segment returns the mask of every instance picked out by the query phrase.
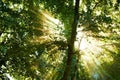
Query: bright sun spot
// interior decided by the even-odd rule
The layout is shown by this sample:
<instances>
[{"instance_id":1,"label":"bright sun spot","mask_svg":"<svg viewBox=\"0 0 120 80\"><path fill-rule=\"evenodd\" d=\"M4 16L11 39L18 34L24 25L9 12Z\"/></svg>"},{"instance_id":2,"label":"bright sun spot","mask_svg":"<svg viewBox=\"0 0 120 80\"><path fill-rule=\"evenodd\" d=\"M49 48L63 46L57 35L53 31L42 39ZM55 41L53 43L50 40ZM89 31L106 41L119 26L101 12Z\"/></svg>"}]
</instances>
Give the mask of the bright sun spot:
<instances>
[{"instance_id":1,"label":"bright sun spot","mask_svg":"<svg viewBox=\"0 0 120 80\"><path fill-rule=\"evenodd\" d=\"M10 75L6 73L6 75L9 79L10 80L14 80Z\"/></svg>"},{"instance_id":2,"label":"bright sun spot","mask_svg":"<svg viewBox=\"0 0 120 80\"><path fill-rule=\"evenodd\" d=\"M101 46L105 45L104 44L104 43L92 37L87 36L79 27L78 29L76 39L75 44L74 44L76 49L79 49L81 53L82 51L83 53L81 56L81 58L90 76L95 80L99 79L98 78L98 77L102 77L103 80L104 78L104 76L107 75L106 73L102 68L100 58L101 57L107 56L105 57L110 61L114 60L111 58L113 57L109 57L106 53L106 55L101 55L101 54L103 50Z\"/></svg>"}]
</instances>

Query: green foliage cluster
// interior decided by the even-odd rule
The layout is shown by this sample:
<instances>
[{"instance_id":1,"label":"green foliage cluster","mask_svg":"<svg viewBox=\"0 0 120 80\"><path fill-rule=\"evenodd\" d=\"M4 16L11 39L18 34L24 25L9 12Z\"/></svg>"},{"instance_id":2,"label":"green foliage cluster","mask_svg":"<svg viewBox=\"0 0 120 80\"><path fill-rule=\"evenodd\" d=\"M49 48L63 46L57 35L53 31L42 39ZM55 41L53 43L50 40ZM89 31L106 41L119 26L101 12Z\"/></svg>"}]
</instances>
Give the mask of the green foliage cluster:
<instances>
[{"instance_id":1,"label":"green foliage cluster","mask_svg":"<svg viewBox=\"0 0 120 80\"><path fill-rule=\"evenodd\" d=\"M48 79L56 73L59 75L60 75L62 71L58 68L62 68L63 67L58 65L62 64L62 57L64 56L62 50L65 50L65 47L60 45L65 45L67 44L63 41L59 41L62 39L62 35L59 39L59 33L51 33L50 30L57 30L57 28L61 28L57 25L48 19L44 14L48 14L40 7L39 1L35 0L33 1L25 0L19 1L9 0L1 0L0 3L0 28L0 71L1 77L4 77L5 73L8 73L17 79L29 78L30 79ZM56 65L57 63L58 67ZM56 37L57 35L57 39ZM60 62L59 60L60 58Z\"/></svg>"},{"instance_id":2,"label":"green foliage cluster","mask_svg":"<svg viewBox=\"0 0 120 80\"><path fill-rule=\"evenodd\" d=\"M21 79L22 80L26 79L47 80L59 80L61 79L63 75L66 62L66 57L67 53L68 45L67 41L69 40L71 31L71 27L73 19L74 13L74 0L20 0L1 0L0 3L0 78L4 77L5 73L8 73L13 76L17 79ZM111 76L110 80L118 80L120 79L119 74L120 64L119 60L120 60L120 19L120 1L118 0L81 0L79 13L80 14L79 21L79 26L84 29L82 29L82 32L86 33L87 37L92 37L98 40L103 42L104 44L105 45L101 46L104 51L98 56L101 62L102 68ZM75 55L77 56L74 56L72 66L71 77L76 73L72 71L78 70L77 71L77 80L90 80L90 78L89 74L86 69L82 64L83 64L82 60L78 58L75 58L79 55ZM53 22L47 17L44 15L49 13L46 12L50 12L55 18L59 19L61 23L64 26L61 26L57 25ZM110 62L106 60L110 58L105 59L102 54L105 54L113 57L113 61ZM77 65L77 69L75 69L76 64ZM59 31L58 33L55 31ZM76 61L79 60L81 61Z\"/></svg>"}]
</instances>

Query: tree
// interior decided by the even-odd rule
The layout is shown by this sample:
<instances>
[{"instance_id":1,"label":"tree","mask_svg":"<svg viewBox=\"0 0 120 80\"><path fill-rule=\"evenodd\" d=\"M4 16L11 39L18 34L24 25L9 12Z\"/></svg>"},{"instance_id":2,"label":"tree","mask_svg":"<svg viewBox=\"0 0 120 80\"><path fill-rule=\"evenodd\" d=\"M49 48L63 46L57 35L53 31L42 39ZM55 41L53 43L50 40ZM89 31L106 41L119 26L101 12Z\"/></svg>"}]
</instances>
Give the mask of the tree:
<instances>
[{"instance_id":1,"label":"tree","mask_svg":"<svg viewBox=\"0 0 120 80\"><path fill-rule=\"evenodd\" d=\"M70 40L68 44L68 55L67 59L68 57L67 61L64 74L62 80L69 80L70 78L69 77L71 70L72 62L72 58L75 53L74 48L74 44L76 37L76 35L77 31L76 33L77 27L77 26L79 18L79 1L81 0L76 0L75 4L75 8L74 11L75 9L74 14L74 19L73 23L71 27L72 27L72 30Z\"/></svg>"},{"instance_id":2,"label":"tree","mask_svg":"<svg viewBox=\"0 0 120 80\"><path fill-rule=\"evenodd\" d=\"M59 56L61 55L60 52L61 49L64 49L60 44L64 44L64 42L59 40L64 38L61 37L63 36L58 37L59 33L56 33L54 34L50 32L60 27L57 25L48 18L48 14L47 10L42 10L42 8L41 7L39 11L39 6L37 1L1 1L1 10L2 12L0 17L2 17L0 19L2 23L0 24L1 30L1 37L0 48L1 52L0 53L1 57L0 62L1 75L3 76L6 73L8 73L17 78L19 77L21 79L20 77L32 79L35 79L39 77L39 79L48 79L51 74L47 74L47 72L53 72L53 69L56 64L61 64L57 62L57 59L53 60L54 59L54 55ZM57 69L57 67L54 72L55 74ZM53 62L51 63L50 61L52 60ZM41 73L45 75L44 76L42 75L41 74ZM62 28L61 27L61 30L59 29L61 32ZM56 50L59 49L60 49L60 50ZM52 25L52 29L51 27ZM55 25L55 29L54 28ZM56 37L57 35L57 39ZM53 47L53 51L52 49Z\"/></svg>"},{"instance_id":3,"label":"tree","mask_svg":"<svg viewBox=\"0 0 120 80\"><path fill-rule=\"evenodd\" d=\"M17 79L25 79L27 78L31 80L34 79L41 80L39 79L50 80L67 80L71 79L73 80L78 79L83 80L98 79L100 80L110 78L109 80L113 80L114 79L118 80L119 76L115 72L119 73L119 50L120 41L119 40L120 33L119 26L120 19L119 18L119 0L108 0L110 1L105 0L99 1L101 0L80 0L82 1L76 0L74 3L74 0L59 0L61 1L55 0L32 0L34 1L24 0L20 1L20 0L14 1L16 0L1 0L0 3L0 61L0 71L2 77L6 72L13 76ZM80 47L83 46L84 41L84 49ZM57 22L59 23L55 23L56 19L58 19ZM76 42L80 44L76 46ZM82 33L84 35L78 35Z\"/></svg>"},{"instance_id":4,"label":"tree","mask_svg":"<svg viewBox=\"0 0 120 80\"><path fill-rule=\"evenodd\" d=\"M40 13L35 5L32 4L35 2L29 1L24 1L26 2L20 1L1 1L1 14L0 18L1 22L0 26L1 30L0 31L1 34L0 51L1 49L0 53L1 57L0 64L1 74L7 73L8 72L11 74L18 74L23 75L27 77L32 77L33 79L35 75L36 77L36 73L32 67L34 67L32 62L35 58L30 56L36 56L41 55L44 49L44 45L40 44L35 45L36 44L31 44L29 40L32 39L33 36L41 35L42 33L43 32L35 28L42 26L40 25L39 21L43 21L38 17L43 16L42 13ZM40 52L40 54L35 54L36 51ZM39 51L39 45L41 46L41 49ZM33 74L33 76L30 75ZM35 15L38 14L40 15Z\"/></svg>"}]
</instances>

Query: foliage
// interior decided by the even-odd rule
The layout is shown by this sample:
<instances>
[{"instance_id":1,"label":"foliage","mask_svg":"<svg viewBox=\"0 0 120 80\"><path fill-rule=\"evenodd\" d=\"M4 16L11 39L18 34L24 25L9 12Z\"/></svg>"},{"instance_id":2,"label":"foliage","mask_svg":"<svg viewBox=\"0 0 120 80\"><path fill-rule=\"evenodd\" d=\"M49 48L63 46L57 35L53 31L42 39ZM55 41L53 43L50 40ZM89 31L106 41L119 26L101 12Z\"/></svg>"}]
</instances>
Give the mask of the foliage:
<instances>
[{"instance_id":1,"label":"foliage","mask_svg":"<svg viewBox=\"0 0 120 80\"><path fill-rule=\"evenodd\" d=\"M3 77L7 73L16 78L22 80L26 79L47 80L59 80L62 78L66 64L67 55L68 51L68 42L70 38L72 29L71 25L72 25L74 14L74 0L31 0L1 0L0 3L0 77ZM92 66L84 60L84 54L94 57L97 57L97 59L100 62L100 66L98 65L96 67L100 69L97 71L100 74L104 75L104 78L108 77L111 80L120 80L119 74L120 64L119 59L120 61L120 40L119 42L120 36L120 18L119 20L120 14L120 0L81 0L79 8L79 22L78 29L80 28L84 38L92 45L94 45L94 42L100 42L100 46L95 44L95 47L90 47L90 49L82 50L73 56L72 63L71 77L73 76L76 70L77 72L77 79L88 80L92 78L89 68ZM94 69L97 62L95 62L96 58L94 58L91 62ZM96 45L101 50L98 55ZM56 19L58 19L58 23L54 23ZM83 37L78 36L80 40ZM78 54L82 55L78 58ZM86 64L90 66L86 68ZM75 67L77 63L77 70ZM90 46L87 44L87 48ZM98 78L101 80L103 79Z\"/></svg>"},{"instance_id":2,"label":"foliage","mask_svg":"<svg viewBox=\"0 0 120 80\"><path fill-rule=\"evenodd\" d=\"M9 1L3 0L5 1L1 1L1 14L0 19L2 23L0 25L1 30L0 31L1 35L0 40L1 38L0 46L0 50L1 50L0 54L1 56L0 60L1 74L8 73L9 73L14 76L18 77L19 75L27 77L36 78L37 78L38 74L40 79L45 79L45 76L47 76L46 78L46 80L48 76L47 75L51 75L46 73L47 72L51 71L52 69L56 63L56 61L58 65L58 61L54 60L54 55L58 56L58 57L62 54L58 54L60 53L60 51L55 51L60 47L59 45L60 43L55 43L60 41L55 41L58 39L54 38L60 33L54 34L53 36L49 36L53 34L54 33L51 33L49 29L51 28L51 26L59 26L54 24L55 23L50 22L48 18L44 15L46 13L47 15L47 12L42 11L40 10L39 12L39 8L38 5L34 4L34 2L30 1ZM52 29L50 30L54 30L54 27L52 27ZM52 63L49 61L53 60L53 62ZM41 73L44 74L44 76L41 75ZM50 26L48 27L48 25L52 25ZM56 46L57 44L59 47L58 47ZM46 22L49 21L50 23ZM53 49L53 50L50 49L54 48ZM45 53L44 54L44 55L41 54ZM4 67L4 68L2 67L3 65ZM58 53L56 54L53 53Z\"/></svg>"}]
</instances>

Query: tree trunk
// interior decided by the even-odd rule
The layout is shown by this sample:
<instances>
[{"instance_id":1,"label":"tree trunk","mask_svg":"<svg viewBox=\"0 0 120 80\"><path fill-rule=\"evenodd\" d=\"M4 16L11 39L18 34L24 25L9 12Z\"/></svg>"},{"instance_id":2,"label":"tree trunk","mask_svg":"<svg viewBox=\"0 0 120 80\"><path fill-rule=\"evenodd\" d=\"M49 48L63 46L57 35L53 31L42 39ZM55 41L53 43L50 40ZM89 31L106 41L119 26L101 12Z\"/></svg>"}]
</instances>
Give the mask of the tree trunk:
<instances>
[{"instance_id":1,"label":"tree trunk","mask_svg":"<svg viewBox=\"0 0 120 80\"><path fill-rule=\"evenodd\" d=\"M69 77L71 72L72 58L74 54L74 40L75 42L77 31L76 33L77 27L79 16L79 1L81 0L76 0L75 4L74 15L74 19L73 23L71 27L72 27L72 30L70 40L68 46L68 53L66 65L64 73L62 80L69 80Z\"/></svg>"}]
</instances>

